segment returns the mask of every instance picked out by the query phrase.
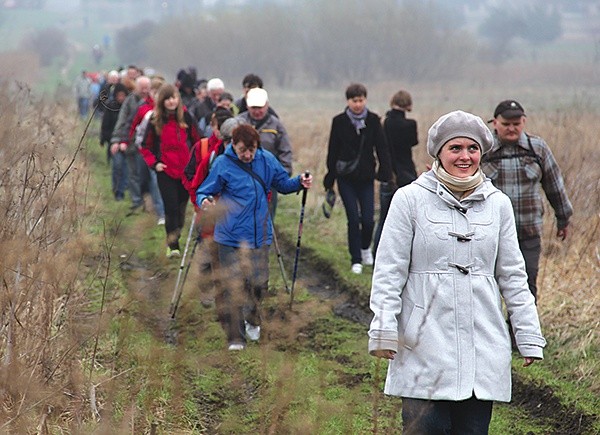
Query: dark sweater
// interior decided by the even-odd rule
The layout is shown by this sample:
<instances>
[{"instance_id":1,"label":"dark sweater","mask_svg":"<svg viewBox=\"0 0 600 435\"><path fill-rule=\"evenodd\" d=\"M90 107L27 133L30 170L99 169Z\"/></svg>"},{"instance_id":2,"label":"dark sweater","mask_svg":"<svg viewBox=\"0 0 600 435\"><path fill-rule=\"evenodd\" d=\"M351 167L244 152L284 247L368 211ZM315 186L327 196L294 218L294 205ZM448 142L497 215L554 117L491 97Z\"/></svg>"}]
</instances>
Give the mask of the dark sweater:
<instances>
[{"instance_id":1,"label":"dark sweater","mask_svg":"<svg viewBox=\"0 0 600 435\"><path fill-rule=\"evenodd\" d=\"M335 180L339 176L336 172L336 161L341 160L352 160L358 155L362 136L364 136L364 143L357 168L349 174L343 176L344 179L364 181L377 179L381 181L388 181L392 179L392 171L390 155L381 124L379 116L369 110L365 121L366 127L360 130L360 136L351 121L344 111L333 118L329 140L327 160L327 173L324 180L324 187L328 189L332 188ZM377 154L378 166L375 157L374 150Z\"/></svg>"},{"instance_id":2,"label":"dark sweater","mask_svg":"<svg viewBox=\"0 0 600 435\"><path fill-rule=\"evenodd\" d=\"M416 121L411 119L407 119L403 110L392 109L386 113L386 117L383 125L384 131L391 155L393 169L396 176L396 181L399 187L409 184L417 178L416 170L412 157L412 147L418 144L417 127Z\"/></svg>"}]
</instances>

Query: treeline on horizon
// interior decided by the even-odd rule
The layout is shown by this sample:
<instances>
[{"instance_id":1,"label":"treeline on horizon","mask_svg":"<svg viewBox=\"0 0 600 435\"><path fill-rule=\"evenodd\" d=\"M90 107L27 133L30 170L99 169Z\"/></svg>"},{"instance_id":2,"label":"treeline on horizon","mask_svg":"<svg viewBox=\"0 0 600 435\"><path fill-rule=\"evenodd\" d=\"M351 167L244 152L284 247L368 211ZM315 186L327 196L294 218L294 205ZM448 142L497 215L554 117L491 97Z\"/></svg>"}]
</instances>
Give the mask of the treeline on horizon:
<instances>
[{"instance_id":1,"label":"treeline on horizon","mask_svg":"<svg viewBox=\"0 0 600 435\"><path fill-rule=\"evenodd\" d=\"M456 78L477 62L501 63L509 57L509 41L520 34L506 29L512 22L522 28L520 38L530 38L539 45L560 37L560 16L555 8L522 7L512 10L508 7L502 15L490 15L479 24L478 36L466 30L464 13L460 10L445 8L434 2L417 2L341 0L322 2L304 0L284 4L273 2L250 3L234 8L211 8L209 12L157 22L143 21L121 29L116 33L115 42L118 58L123 62L149 66L158 71L175 71L182 67L195 66L200 75L214 75L235 80L251 71L268 71L264 78L282 87L302 83L324 86L347 79L359 81L397 79L412 81ZM530 23L522 27L523 21Z\"/></svg>"}]
</instances>

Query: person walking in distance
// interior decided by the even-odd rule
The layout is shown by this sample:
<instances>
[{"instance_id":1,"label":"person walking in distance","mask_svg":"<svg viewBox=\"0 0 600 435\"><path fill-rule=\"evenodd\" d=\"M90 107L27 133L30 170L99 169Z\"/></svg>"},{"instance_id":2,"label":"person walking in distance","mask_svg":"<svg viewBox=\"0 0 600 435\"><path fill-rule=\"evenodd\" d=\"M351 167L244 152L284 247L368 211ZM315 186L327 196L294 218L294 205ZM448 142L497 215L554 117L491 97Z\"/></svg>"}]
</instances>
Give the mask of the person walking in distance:
<instances>
[{"instance_id":1,"label":"person walking in distance","mask_svg":"<svg viewBox=\"0 0 600 435\"><path fill-rule=\"evenodd\" d=\"M150 122L140 151L147 165L155 171L157 175L158 186L164 203L166 240L167 247L166 254L168 258L181 256L179 241L185 221L186 206L190 196L184 186L184 169L190 158L190 147L200 139L194 118L184 108L177 88L170 84L165 84L159 90Z\"/></svg>"},{"instance_id":2,"label":"person walking in distance","mask_svg":"<svg viewBox=\"0 0 600 435\"><path fill-rule=\"evenodd\" d=\"M87 71L82 70L80 75L77 78L73 86L74 91L77 103L79 116L83 119L87 116L89 111L90 105L90 101L92 97L91 80L88 76Z\"/></svg>"},{"instance_id":3,"label":"person walking in distance","mask_svg":"<svg viewBox=\"0 0 600 435\"><path fill-rule=\"evenodd\" d=\"M418 144L417 122L406 117L406 113L412 111L412 97L406 90L400 90L393 95L390 101L391 109L387 112L383 125L384 132L390 152L393 170L397 187L402 187L409 184L417 178L415 166L412 156L412 148ZM380 183L380 207L379 218L374 237L373 252L376 253L381 233L395 188L388 183Z\"/></svg>"},{"instance_id":4,"label":"person walking in distance","mask_svg":"<svg viewBox=\"0 0 600 435\"><path fill-rule=\"evenodd\" d=\"M568 233L569 220L573 213L573 208L567 194L560 169L548 145L542 138L525 132L526 116L523 106L515 100L504 100L497 105L492 122L494 133L494 144L491 150L482 160L482 169L487 176L492 179L493 184L510 197L514 210L520 249L525 259L529 287L537 302L537 279L541 249L541 241L544 207L540 186L555 213L558 239L565 240Z\"/></svg>"},{"instance_id":5,"label":"person walking in distance","mask_svg":"<svg viewBox=\"0 0 600 435\"><path fill-rule=\"evenodd\" d=\"M251 88L246 95L247 111L238 115L239 119L243 122L252 125L258 132L260 136L260 143L261 147L267 150L276 157L286 170L288 174L292 174L292 151L290 139L286 129L280 119L269 112L270 107L268 94L266 90L261 88ZM270 209L274 219L277 207L277 192L273 190L270 202Z\"/></svg>"},{"instance_id":6,"label":"person walking in distance","mask_svg":"<svg viewBox=\"0 0 600 435\"><path fill-rule=\"evenodd\" d=\"M128 180L127 173L126 154L118 148L109 146L113 131L118 118L120 109L128 94L127 88L122 83L116 83L114 90L114 97L105 104L101 124L100 142L102 146L107 143L109 161L111 168L112 191L116 201L123 201Z\"/></svg>"},{"instance_id":7,"label":"person walking in distance","mask_svg":"<svg viewBox=\"0 0 600 435\"><path fill-rule=\"evenodd\" d=\"M141 183L140 174L143 163L143 160L134 144L130 142L130 130L135 116L139 107L148 97L150 93L151 81L149 77L145 76L139 76L135 82L135 90L128 95L122 105L119 114L111 139L111 153L114 155L117 151L121 151L125 153L127 161L128 175L128 187L131 199L131 211L135 210L143 206L143 199L141 189Z\"/></svg>"},{"instance_id":8,"label":"person walking in distance","mask_svg":"<svg viewBox=\"0 0 600 435\"><path fill-rule=\"evenodd\" d=\"M421 175L413 183L396 190L382 233L373 275L370 303L374 316L370 325L368 349L371 355L389 360L384 394L402 397L403 434L487 434L494 401L507 402L511 400L511 341L507 323L504 319L504 308L508 312L518 349L527 367L542 357L546 342L542 334L534 298L528 288L523 257L519 251L511 200L486 178L480 168L480 160L493 146L492 134L480 117L461 111L454 111L440 117L428 131L427 151L434 160L431 170Z\"/></svg>"},{"instance_id":9,"label":"person walking in distance","mask_svg":"<svg viewBox=\"0 0 600 435\"><path fill-rule=\"evenodd\" d=\"M327 172L322 183L327 191L332 190L335 180L346 212L348 229L348 242L351 259L351 271L356 274L362 274L363 265L373 266L373 258L371 248L374 226L374 180L394 183L388 147L383 132L379 116L367 109L367 88L361 84L351 84L346 90L347 106L344 111L333 118L329 139L327 159ZM375 158L374 151L377 155L377 163ZM376 162L378 167L376 172Z\"/></svg>"}]
</instances>

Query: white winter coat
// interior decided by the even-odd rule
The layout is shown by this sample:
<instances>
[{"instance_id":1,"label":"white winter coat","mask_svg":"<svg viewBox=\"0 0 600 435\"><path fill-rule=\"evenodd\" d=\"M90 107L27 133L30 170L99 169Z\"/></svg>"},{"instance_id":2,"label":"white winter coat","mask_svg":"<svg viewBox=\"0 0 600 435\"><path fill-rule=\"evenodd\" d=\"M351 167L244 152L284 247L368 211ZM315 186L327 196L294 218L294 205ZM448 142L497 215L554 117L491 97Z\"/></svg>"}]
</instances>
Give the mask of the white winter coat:
<instances>
[{"instance_id":1,"label":"white winter coat","mask_svg":"<svg viewBox=\"0 0 600 435\"><path fill-rule=\"evenodd\" d=\"M376 257L372 286L370 307L374 314L369 333L369 351L384 349L396 351L395 359L390 361L385 387L385 394L412 398L459 401L475 395L480 400L511 401L511 342L502 307L504 301L511 321L520 353L525 357L542 358L545 340L542 336L534 298L528 288L524 262L518 246L513 211L509 198L493 186L489 178L466 198L459 202L438 180L431 170L412 183L398 190L394 196L386 219Z\"/></svg>"}]
</instances>

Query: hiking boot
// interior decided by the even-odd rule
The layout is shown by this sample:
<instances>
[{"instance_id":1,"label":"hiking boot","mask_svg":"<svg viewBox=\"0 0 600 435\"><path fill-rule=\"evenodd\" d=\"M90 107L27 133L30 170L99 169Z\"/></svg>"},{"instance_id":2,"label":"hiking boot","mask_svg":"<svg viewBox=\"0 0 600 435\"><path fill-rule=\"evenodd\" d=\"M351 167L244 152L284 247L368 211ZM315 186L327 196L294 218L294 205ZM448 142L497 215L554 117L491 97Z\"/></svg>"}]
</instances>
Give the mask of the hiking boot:
<instances>
[{"instance_id":1,"label":"hiking boot","mask_svg":"<svg viewBox=\"0 0 600 435\"><path fill-rule=\"evenodd\" d=\"M260 338L260 326L255 326L246 321L245 323L245 327L246 335L248 339L254 341L258 341Z\"/></svg>"},{"instance_id":2,"label":"hiking boot","mask_svg":"<svg viewBox=\"0 0 600 435\"><path fill-rule=\"evenodd\" d=\"M362 264L358 263L354 263L356 264L352 264L351 271L355 274L361 274L363 269L363 268Z\"/></svg>"},{"instance_id":3,"label":"hiking boot","mask_svg":"<svg viewBox=\"0 0 600 435\"><path fill-rule=\"evenodd\" d=\"M214 306L215 304L215 299L211 297L201 297L200 301L202 306L205 308L210 308Z\"/></svg>"},{"instance_id":4,"label":"hiking boot","mask_svg":"<svg viewBox=\"0 0 600 435\"><path fill-rule=\"evenodd\" d=\"M367 266L371 266L375 263L374 262L373 256L371 251L368 247L367 249L361 249L361 253L362 263L363 264Z\"/></svg>"},{"instance_id":5,"label":"hiking boot","mask_svg":"<svg viewBox=\"0 0 600 435\"><path fill-rule=\"evenodd\" d=\"M245 349L245 345L242 343L231 343L230 345L229 343L228 350L231 351L240 351Z\"/></svg>"},{"instance_id":6,"label":"hiking boot","mask_svg":"<svg viewBox=\"0 0 600 435\"><path fill-rule=\"evenodd\" d=\"M166 254L167 258L177 258L181 257L181 253L180 253L179 249L172 249L169 247L167 247Z\"/></svg>"},{"instance_id":7,"label":"hiking boot","mask_svg":"<svg viewBox=\"0 0 600 435\"><path fill-rule=\"evenodd\" d=\"M143 211L143 204L135 205L135 204L130 206L129 211L126 216L128 216L128 217L136 214L140 211Z\"/></svg>"}]
</instances>

